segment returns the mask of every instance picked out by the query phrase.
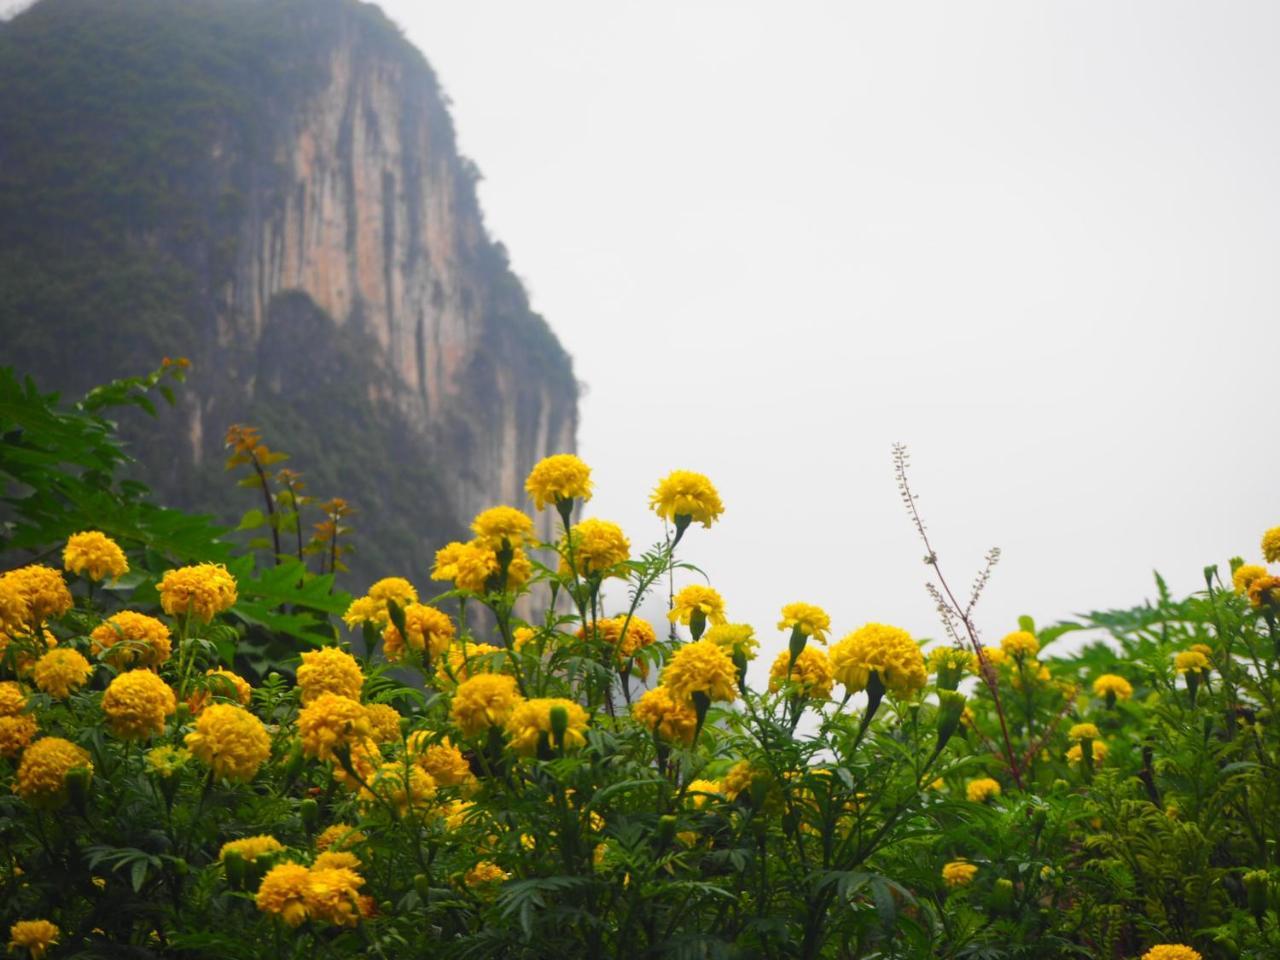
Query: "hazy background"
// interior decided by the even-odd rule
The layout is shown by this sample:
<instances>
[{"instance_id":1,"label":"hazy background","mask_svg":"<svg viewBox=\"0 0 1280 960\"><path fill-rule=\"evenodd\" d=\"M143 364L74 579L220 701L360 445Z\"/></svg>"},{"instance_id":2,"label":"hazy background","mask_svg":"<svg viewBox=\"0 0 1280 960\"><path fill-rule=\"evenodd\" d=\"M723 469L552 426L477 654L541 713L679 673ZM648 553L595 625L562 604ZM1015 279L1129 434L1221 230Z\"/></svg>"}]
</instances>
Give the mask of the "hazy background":
<instances>
[{"instance_id":1,"label":"hazy background","mask_svg":"<svg viewBox=\"0 0 1280 960\"><path fill-rule=\"evenodd\" d=\"M731 619L752 622L773 651L784 643L773 627L782 603L802 599L828 608L838 636L872 619L898 624L921 636L938 636L918 543L899 502L890 467L891 442L910 444L921 502L947 575L965 588L989 545L1005 551L979 616L988 640L995 641L1026 611L1045 623L1086 609L1133 604L1152 594L1157 565L1179 592L1198 588L1203 565L1241 554L1255 561L1262 529L1278 523L1274 419L1280 217L1279 7L1273 3L984 3L430 2L390 0L382 5L434 64L451 99L462 150L480 165L486 217L585 381L579 453L593 466L598 492L587 513L620 522L639 551L662 533L646 502L656 479L677 466L708 473L727 505L720 525L690 531L684 556L700 564L727 598Z\"/></svg>"}]
</instances>

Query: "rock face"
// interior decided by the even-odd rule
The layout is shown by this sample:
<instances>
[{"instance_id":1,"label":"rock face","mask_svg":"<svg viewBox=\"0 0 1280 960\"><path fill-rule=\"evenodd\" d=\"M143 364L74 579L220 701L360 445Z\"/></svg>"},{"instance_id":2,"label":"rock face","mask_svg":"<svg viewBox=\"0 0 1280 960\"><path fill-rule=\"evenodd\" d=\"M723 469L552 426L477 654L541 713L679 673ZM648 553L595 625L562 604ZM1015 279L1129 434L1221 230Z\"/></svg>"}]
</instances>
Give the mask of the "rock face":
<instances>
[{"instance_id":1,"label":"rock face","mask_svg":"<svg viewBox=\"0 0 1280 960\"><path fill-rule=\"evenodd\" d=\"M360 509L357 571L369 577L404 570L420 581L432 549L459 533L473 513L495 503L525 504L522 479L540 456L575 449L577 389L570 360L511 273L503 249L488 237L476 198L474 166L459 157L445 101L429 65L374 7L349 0L45 0L0 29L0 87L17 93L0 104L0 282L11 292L0 301L1 361L35 373L40 383L70 391L153 367L163 353L191 356L194 372L180 404L181 431L170 413L154 424L130 425L154 486L176 503L254 504L219 493L223 432L234 421L258 422L272 446L290 451L315 494L345 496ZM84 364L66 364L76 348L89 348Z\"/></svg>"}]
</instances>

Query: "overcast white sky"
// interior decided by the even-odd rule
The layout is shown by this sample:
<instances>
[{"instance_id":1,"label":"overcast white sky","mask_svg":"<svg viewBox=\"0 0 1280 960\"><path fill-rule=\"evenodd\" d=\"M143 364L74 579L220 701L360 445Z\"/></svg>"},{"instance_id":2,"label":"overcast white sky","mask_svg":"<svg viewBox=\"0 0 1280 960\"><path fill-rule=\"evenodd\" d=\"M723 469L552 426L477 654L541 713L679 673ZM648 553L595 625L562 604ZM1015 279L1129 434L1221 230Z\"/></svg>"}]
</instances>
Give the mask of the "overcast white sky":
<instances>
[{"instance_id":1,"label":"overcast white sky","mask_svg":"<svg viewBox=\"0 0 1280 960\"><path fill-rule=\"evenodd\" d=\"M621 522L637 549L661 535L646 498L657 478L676 466L710 474L728 506L718 527L690 532L685 556L707 569L735 619L753 623L775 651L777 608L792 599L820 603L832 613L837 636L873 619L937 637L921 553L896 495L889 456L893 440L910 444L923 507L949 577L966 585L989 545L1005 554L981 612L981 627L994 642L1026 611L1045 623L1085 609L1134 604L1150 595L1156 566L1182 592L1198 588L1202 566L1241 553L1255 561L1262 529L1280 523L1274 417L1280 249L1280 4L1256 2L878 3L386 1L383 6L433 62L451 99L462 150L480 165L486 219L574 360L584 384L579 453L593 465L599 490L587 513Z\"/></svg>"},{"instance_id":2,"label":"overcast white sky","mask_svg":"<svg viewBox=\"0 0 1280 960\"><path fill-rule=\"evenodd\" d=\"M909 443L923 506L948 576L966 587L987 546L1001 545L1005 556L980 613L987 637L998 640L1025 611L1044 623L1088 609L1137 603L1153 593L1151 570L1158 567L1179 591L1198 588L1203 565L1241 553L1256 561L1262 529L1280 523L1273 424L1280 252L1280 6L1270 3L998 3L422 2L390 0L382 5L434 64L452 101L462 150L481 166L486 217L586 382L579 446L599 485L587 513L619 521L639 548L661 532L645 501L656 479L675 466L707 472L727 503L721 525L689 534L685 555L706 569L731 610L779 649L777 608L798 598L827 607L839 636L871 619L938 636L918 544L896 496L889 454L893 440Z\"/></svg>"}]
</instances>

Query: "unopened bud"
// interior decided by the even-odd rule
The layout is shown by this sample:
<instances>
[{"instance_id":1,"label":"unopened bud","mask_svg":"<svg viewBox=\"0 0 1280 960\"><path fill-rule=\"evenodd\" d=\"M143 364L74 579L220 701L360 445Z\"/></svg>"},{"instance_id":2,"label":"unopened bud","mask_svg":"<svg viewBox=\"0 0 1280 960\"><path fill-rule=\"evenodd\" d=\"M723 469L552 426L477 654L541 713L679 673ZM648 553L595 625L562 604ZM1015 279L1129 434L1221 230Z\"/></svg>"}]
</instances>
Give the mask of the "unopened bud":
<instances>
[{"instance_id":1,"label":"unopened bud","mask_svg":"<svg viewBox=\"0 0 1280 960\"><path fill-rule=\"evenodd\" d=\"M71 800L78 813L84 815L87 807L92 771L85 767L75 767L67 772L65 780Z\"/></svg>"},{"instance_id":2,"label":"unopened bud","mask_svg":"<svg viewBox=\"0 0 1280 960\"><path fill-rule=\"evenodd\" d=\"M958 728L966 703L966 697L953 689L943 689L938 692L939 701L937 727L938 736L937 751L941 751Z\"/></svg>"},{"instance_id":3,"label":"unopened bud","mask_svg":"<svg viewBox=\"0 0 1280 960\"><path fill-rule=\"evenodd\" d=\"M299 805L299 811L301 819L305 828L308 833L313 833L319 823L319 806L316 800L311 798L304 798Z\"/></svg>"},{"instance_id":4,"label":"unopened bud","mask_svg":"<svg viewBox=\"0 0 1280 960\"><path fill-rule=\"evenodd\" d=\"M550 724L555 744L558 749L563 749L565 737L568 727L569 719L567 711L563 706L552 706L549 714Z\"/></svg>"},{"instance_id":5,"label":"unopened bud","mask_svg":"<svg viewBox=\"0 0 1280 960\"><path fill-rule=\"evenodd\" d=\"M1012 912L1014 895L1014 885L1008 878L1001 878L996 880L991 892L989 903L992 910L997 913L1008 914Z\"/></svg>"}]
</instances>

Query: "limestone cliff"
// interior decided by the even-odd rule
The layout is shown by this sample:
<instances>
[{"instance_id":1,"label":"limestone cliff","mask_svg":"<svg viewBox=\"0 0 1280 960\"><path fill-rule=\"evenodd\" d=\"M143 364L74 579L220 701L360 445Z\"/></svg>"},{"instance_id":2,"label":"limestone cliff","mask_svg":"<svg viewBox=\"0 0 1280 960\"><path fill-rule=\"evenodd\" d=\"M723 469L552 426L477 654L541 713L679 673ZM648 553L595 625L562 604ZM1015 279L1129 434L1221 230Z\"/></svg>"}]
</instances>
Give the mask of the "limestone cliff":
<instances>
[{"instance_id":1,"label":"limestone cliff","mask_svg":"<svg viewBox=\"0 0 1280 960\"><path fill-rule=\"evenodd\" d=\"M576 388L571 363L486 231L475 193L475 169L458 155L444 97L428 64L374 7L349 0L43 0L0 31L0 116L0 358L69 391L153 365L162 354L190 355L195 370L182 401L180 442L172 415L131 427L152 482L176 503L222 502L221 439L228 423L260 422L274 445L289 450L317 493L344 495L360 508L361 573L372 576L392 566L420 578L431 551L487 504L524 502L521 480L538 457L575 448Z\"/></svg>"}]
</instances>

